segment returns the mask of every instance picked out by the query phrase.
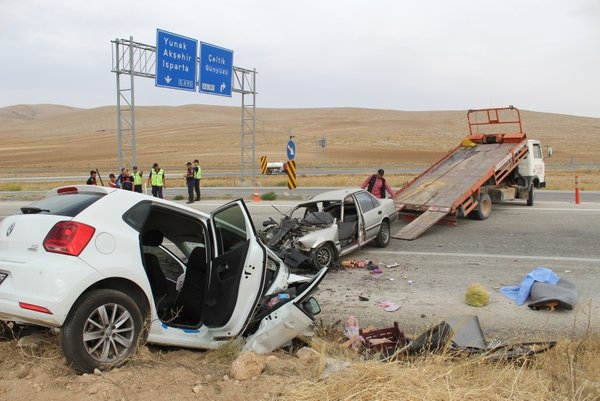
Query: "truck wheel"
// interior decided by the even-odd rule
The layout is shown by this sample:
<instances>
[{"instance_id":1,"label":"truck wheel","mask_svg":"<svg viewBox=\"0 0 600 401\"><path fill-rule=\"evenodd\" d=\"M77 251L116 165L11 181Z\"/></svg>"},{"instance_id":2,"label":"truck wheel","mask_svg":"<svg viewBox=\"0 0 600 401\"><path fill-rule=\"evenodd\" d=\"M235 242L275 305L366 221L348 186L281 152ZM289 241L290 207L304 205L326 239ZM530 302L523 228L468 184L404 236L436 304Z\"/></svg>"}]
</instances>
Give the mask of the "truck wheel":
<instances>
[{"instance_id":1,"label":"truck wheel","mask_svg":"<svg viewBox=\"0 0 600 401\"><path fill-rule=\"evenodd\" d=\"M375 243L377 247L384 248L389 244L390 240L390 226L388 222L384 220L381 224L379 232L376 238L375 239Z\"/></svg>"},{"instance_id":2,"label":"truck wheel","mask_svg":"<svg viewBox=\"0 0 600 401\"><path fill-rule=\"evenodd\" d=\"M327 268L332 266L336 256L333 246L329 243L325 243L320 245L313 251L312 264L317 271L321 270L323 268Z\"/></svg>"},{"instance_id":3,"label":"truck wheel","mask_svg":"<svg viewBox=\"0 0 600 401\"><path fill-rule=\"evenodd\" d=\"M484 220L488 218L491 213L492 204L490 196L486 193L481 193L479 198L477 207L469 213L469 218L477 220Z\"/></svg>"},{"instance_id":4,"label":"truck wheel","mask_svg":"<svg viewBox=\"0 0 600 401\"><path fill-rule=\"evenodd\" d=\"M527 205L528 206L533 206L534 202L535 193L534 190L534 186L532 183L529 188L528 194Z\"/></svg>"},{"instance_id":5,"label":"truck wheel","mask_svg":"<svg viewBox=\"0 0 600 401\"><path fill-rule=\"evenodd\" d=\"M143 320L141 311L137 304L125 293L110 289L101 289L88 292L73 307L60 331L60 345L67 360L78 373L92 373L94 369L105 370L122 365L138 348L143 332Z\"/></svg>"}]
</instances>

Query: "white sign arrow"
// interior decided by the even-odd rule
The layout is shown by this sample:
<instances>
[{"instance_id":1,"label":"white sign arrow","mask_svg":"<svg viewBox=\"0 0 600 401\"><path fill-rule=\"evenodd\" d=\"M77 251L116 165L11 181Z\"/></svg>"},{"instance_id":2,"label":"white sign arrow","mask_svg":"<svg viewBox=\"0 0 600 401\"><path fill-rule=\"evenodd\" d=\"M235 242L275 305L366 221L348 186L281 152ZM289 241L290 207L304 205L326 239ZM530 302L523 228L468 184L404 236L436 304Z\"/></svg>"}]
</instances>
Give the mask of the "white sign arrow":
<instances>
[{"instance_id":1,"label":"white sign arrow","mask_svg":"<svg viewBox=\"0 0 600 401\"><path fill-rule=\"evenodd\" d=\"M287 146L289 154L292 156L296 155L295 154L294 149L289 145Z\"/></svg>"},{"instance_id":2,"label":"white sign arrow","mask_svg":"<svg viewBox=\"0 0 600 401\"><path fill-rule=\"evenodd\" d=\"M164 78L167 84L169 84L171 82L172 78L168 75Z\"/></svg>"},{"instance_id":3,"label":"white sign arrow","mask_svg":"<svg viewBox=\"0 0 600 401\"><path fill-rule=\"evenodd\" d=\"M223 82L220 87L220 91L223 92L226 88L226 84Z\"/></svg>"}]
</instances>

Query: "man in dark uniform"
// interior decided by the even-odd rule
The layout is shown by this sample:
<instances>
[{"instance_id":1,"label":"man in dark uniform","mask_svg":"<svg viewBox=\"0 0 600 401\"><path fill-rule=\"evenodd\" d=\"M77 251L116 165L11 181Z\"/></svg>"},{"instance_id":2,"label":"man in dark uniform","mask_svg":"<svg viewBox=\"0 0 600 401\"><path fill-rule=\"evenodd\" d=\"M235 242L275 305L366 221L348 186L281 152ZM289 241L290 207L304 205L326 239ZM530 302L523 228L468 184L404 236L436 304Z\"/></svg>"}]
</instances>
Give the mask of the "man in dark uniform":
<instances>
[{"instance_id":1,"label":"man in dark uniform","mask_svg":"<svg viewBox=\"0 0 600 401\"><path fill-rule=\"evenodd\" d=\"M92 170L90 172L90 176L87 181L86 184L89 185L97 185L96 179L97 173L96 171Z\"/></svg>"}]
</instances>

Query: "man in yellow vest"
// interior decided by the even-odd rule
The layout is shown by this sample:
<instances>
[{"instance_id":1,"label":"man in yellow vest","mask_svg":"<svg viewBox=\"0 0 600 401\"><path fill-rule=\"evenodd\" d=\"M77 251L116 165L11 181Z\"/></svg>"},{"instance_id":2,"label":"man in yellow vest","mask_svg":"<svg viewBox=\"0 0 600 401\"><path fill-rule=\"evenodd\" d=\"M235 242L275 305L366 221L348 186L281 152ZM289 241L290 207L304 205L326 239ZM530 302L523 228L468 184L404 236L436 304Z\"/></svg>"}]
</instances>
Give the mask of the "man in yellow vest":
<instances>
[{"instance_id":1,"label":"man in yellow vest","mask_svg":"<svg viewBox=\"0 0 600 401\"><path fill-rule=\"evenodd\" d=\"M194 169L193 167L194 175L194 188L196 195L196 201L200 201L201 196L200 191L200 181L202 177L202 173L201 168L199 165L199 160L195 159L193 163L194 163Z\"/></svg>"},{"instance_id":2,"label":"man in yellow vest","mask_svg":"<svg viewBox=\"0 0 600 401\"><path fill-rule=\"evenodd\" d=\"M133 166L134 189L135 192L142 193L142 183L143 171L138 171L138 170L137 166Z\"/></svg>"},{"instance_id":3,"label":"man in yellow vest","mask_svg":"<svg viewBox=\"0 0 600 401\"><path fill-rule=\"evenodd\" d=\"M152 189L152 194L154 197L163 198L163 189L166 189L166 180L164 174L164 169L160 168L158 163L154 163L153 168L150 172L148 180L148 185L151 185Z\"/></svg>"}]
</instances>

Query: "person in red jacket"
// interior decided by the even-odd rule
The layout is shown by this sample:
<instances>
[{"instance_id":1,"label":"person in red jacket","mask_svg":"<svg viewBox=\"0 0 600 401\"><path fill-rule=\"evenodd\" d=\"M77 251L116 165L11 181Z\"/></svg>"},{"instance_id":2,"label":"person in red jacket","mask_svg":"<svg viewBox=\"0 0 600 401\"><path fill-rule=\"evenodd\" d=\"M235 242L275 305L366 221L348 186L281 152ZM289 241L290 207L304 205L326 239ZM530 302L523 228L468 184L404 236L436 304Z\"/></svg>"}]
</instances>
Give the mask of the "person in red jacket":
<instances>
[{"instance_id":1,"label":"person in red jacket","mask_svg":"<svg viewBox=\"0 0 600 401\"><path fill-rule=\"evenodd\" d=\"M383 199L386 198L386 192L390 194L393 198L394 193L390 186L386 182L383 169L379 169L377 173L367 178L361 186L363 189L367 188L367 190L377 198Z\"/></svg>"}]
</instances>

